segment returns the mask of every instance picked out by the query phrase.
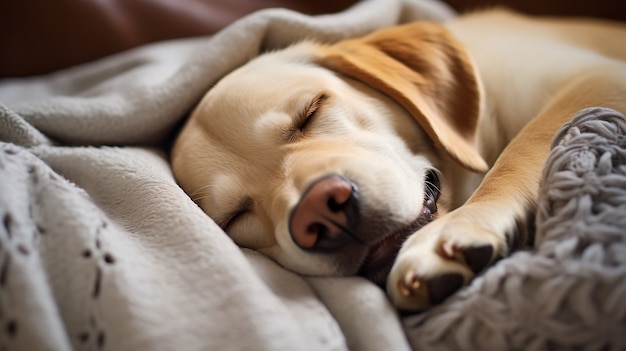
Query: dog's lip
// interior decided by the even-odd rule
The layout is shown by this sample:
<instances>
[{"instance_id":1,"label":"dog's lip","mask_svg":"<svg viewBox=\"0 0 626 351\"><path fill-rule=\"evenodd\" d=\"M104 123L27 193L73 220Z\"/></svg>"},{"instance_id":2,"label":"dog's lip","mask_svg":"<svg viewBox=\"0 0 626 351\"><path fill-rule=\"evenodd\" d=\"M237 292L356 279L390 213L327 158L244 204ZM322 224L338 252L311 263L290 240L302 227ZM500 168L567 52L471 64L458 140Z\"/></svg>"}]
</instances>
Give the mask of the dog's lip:
<instances>
[{"instance_id":1,"label":"dog's lip","mask_svg":"<svg viewBox=\"0 0 626 351\"><path fill-rule=\"evenodd\" d=\"M370 273L391 264L397 255L402 245L406 239L423 225L424 220L421 215L411 224L387 236L369 248L368 253L361 266L360 269L361 274L366 276Z\"/></svg>"},{"instance_id":2,"label":"dog's lip","mask_svg":"<svg viewBox=\"0 0 626 351\"><path fill-rule=\"evenodd\" d=\"M389 259L392 254L399 249L406 238L401 234L393 234L380 241L380 242L371 247L362 268L366 270L371 266L377 266L381 263Z\"/></svg>"},{"instance_id":3,"label":"dog's lip","mask_svg":"<svg viewBox=\"0 0 626 351\"><path fill-rule=\"evenodd\" d=\"M387 276L405 240L411 235L436 218L437 212L436 200L427 197L424 201L422 210L419 216L413 222L385 237L370 247L366 256L360 267L358 274L367 278L380 285L384 284Z\"/></svg>"}]
</instances>

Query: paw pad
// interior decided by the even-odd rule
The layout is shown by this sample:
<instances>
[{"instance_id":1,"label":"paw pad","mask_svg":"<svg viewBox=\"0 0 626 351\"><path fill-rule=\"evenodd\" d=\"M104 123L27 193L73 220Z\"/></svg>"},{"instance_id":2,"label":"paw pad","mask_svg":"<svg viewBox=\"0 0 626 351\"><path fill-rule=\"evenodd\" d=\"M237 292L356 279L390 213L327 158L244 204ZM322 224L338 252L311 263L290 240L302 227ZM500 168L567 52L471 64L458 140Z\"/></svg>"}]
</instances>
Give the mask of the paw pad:
<instances>
[{"instance_id":1,"label":"paw pad","mask_svg":"<svg viewBox=\"0 0 626 351\"><path fill-rule=\"evenodd\" d=\"M467 264L471 270L475 273L479 273L484 270L491 261L494 249L491 245L485 245L481 246L473 247L465 249L463 253Z\"/></svg>"},{"instance_id":2,"label":"paw pad","mask_svg":"<svg viewBox=\"0 0 626 351\"><path fill-rule=\"evenodd\" d=\"M488 266L491 261L494 250L491 245L483 245L474 247L460 248L450 241L445 241L441 244L440 253L441 256L447 259L453 260L466 265L476 274L480 273L482 271Z\"/></svg>"},{"instance_id":3,"label":"paw pad","mask_svg":"<svg viewBox=\"0 0 626 351\"><path fill-rule=\"evenodd\" d=\"M459 273L447 273L433 278L428 281L428 290L430 297L430 302L436 304L440 303L457 291L463 286L464 282L463 276Z\"/></svg>"}]
</instances>

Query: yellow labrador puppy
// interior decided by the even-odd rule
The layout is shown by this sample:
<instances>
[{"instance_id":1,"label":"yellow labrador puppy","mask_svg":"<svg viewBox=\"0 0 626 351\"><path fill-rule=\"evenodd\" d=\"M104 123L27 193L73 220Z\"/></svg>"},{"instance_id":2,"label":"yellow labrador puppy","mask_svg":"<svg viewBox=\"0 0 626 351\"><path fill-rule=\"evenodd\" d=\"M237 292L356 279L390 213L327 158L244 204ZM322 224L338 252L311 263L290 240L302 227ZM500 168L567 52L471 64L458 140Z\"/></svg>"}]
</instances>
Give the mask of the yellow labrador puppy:
<instances>
[{"instance_id":1,"label":"yellow labrador puppy","mask_svg":"<svg viewBox=\"0 0 626 351\"><path fill-rule=\"evenodd\" d=\"M620 24L590 20L548 19L530 18L501 10L466 15L444 25L420 22L380 30L368 36L328 45L306 42L258 57L224 78L207 93L184 127L172 151L173 170L181 186L239 245L260 251L287 268L305 275L362 275L385 287L391 300L399 309L422 310L447 298L495 260L528 239L528 222L535 209L540 175L554 132L580 109L592 106L610 107L626 114L626 27Z\"/></svg>"}]
</instances>

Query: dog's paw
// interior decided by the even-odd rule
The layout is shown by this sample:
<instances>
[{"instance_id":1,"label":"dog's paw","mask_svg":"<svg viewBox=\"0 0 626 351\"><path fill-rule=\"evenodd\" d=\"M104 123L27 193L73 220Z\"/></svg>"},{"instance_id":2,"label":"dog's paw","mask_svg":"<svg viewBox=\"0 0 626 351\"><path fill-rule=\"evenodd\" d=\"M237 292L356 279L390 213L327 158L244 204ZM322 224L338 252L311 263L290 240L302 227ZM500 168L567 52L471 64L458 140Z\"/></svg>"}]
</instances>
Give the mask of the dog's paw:
<instances>
[{"instance_id":1,"label":"dog's paw","mask_svg":"<svg viewBox=\"0 0 626 351\"><path fill-rule=\"evenodd\" d=\"M413 234L403 245L387 280L387 292L392 302L398 309L408 311L421 311L441 302L468 283L479 273L499 258L507 254L511 237L518 227L513 213L504 213L479 206L466 206L443 216ZM494 213L500 214L493 218Z\"/></svg>"}]
</instances>

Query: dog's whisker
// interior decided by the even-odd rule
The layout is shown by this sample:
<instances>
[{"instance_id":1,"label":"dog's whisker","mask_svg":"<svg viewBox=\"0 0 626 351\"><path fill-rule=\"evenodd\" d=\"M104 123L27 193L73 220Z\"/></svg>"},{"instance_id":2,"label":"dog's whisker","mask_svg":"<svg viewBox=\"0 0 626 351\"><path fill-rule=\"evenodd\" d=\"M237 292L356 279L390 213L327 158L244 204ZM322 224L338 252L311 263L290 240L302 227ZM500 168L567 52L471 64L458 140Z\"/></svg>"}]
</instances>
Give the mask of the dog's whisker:
<instances>
[{"instance_id":1,"label":"dog's whisker","mask_svg":"<svg viewBox=\"0 0 626 351\"><path fill-rule=\"evenodd\" d=\"M194 201L198 201L208 197L210 194L206 192L217 185L213 184L208 184L206 185L201 187L189 194L189 197Z\"/></svg>"},{"instance_id":2,"label":"dog's whisker","mask_svg":"<svg viewBox=\"0 0 626 351\"><path fill-rule=\"evenodd\" d=\"M209 193L204 193L206 194L197 194L199 195L195 197L191 197L192 201L196 202L210 197L213 196Z\"/></svg>"},{"instance_id":3,"label":"dog's whisker","mask_svg":"<svg viewBox=\"0 0 626 351\"><path fill-rule=\"evenodd\" d=\"M210 188L212 188L216 186L215 184L207 184L197 189L190 194L190 196L193 196L200 192L204 191Z\"/></svg>"},{"instance_id":4,"label":"dog's whisker","mask_svg":"<svg viewBox=\"0 0 626 351\"><path fill-rule=\"evenodd\" d=\"M435 183L429 182L428 181L426 182L425 183L428 188L434 189L438 191L442 190L439 188L440 187L434 184Z\"/></svg>"}]
</instances>

